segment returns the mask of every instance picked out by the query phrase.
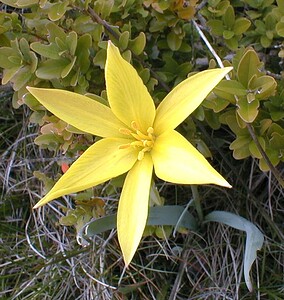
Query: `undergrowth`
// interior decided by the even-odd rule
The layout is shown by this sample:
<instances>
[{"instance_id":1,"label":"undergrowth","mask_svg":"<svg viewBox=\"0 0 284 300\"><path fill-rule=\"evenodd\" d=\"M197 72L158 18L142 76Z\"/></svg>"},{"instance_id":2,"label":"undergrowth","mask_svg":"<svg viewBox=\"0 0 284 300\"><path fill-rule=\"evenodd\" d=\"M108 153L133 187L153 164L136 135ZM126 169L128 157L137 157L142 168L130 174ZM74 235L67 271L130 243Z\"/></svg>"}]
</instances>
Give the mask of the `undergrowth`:
<instances>
[{"instance_id":1,"label":"undergrowth","mask_svg":"<svg viewBox=\"0 0 284 300\"><path fill-rule=\"evenodd\" d=\"M139 11L130 5L120 7L125 12L121 17L115 7L113 12L103 1L92 1L99 14L90 9L85 9L85 3L76 0L77 7L70 0L60 16L55 15L57 7L53 2L45 12L38 6L32 12L41 16L37 19L27 17L27 25L23 14L30 8L13 8L1 3L0 8L8 14L0 20L3 31L1 43L21 57L24 52L28 61L14 59L13 63L22 63L18 67L28 67L27 78L17 76L0 89L0 299L65 299L69 300L116 299L168 299L172 300L211 299L263 299L284 300L284 191L279 182L262 161L264 172L259 169L259 153L254 149L243 157L242 146L229 153L229 147L238 137L243 138L244 121L232 119L227 123L216 122L223 110L234 111L258 130L272 115L273 122L283 126L282 92L281 83L275 97L271 97L275 91L274 78L281 82L281 71L283 60L281 1L203 1L197 6L195 1L188 1L194 6L194 10L186 11L190 19L197 12L199 27L184 21L180 15L184 8L166 7L165 1L157 1L163 5L162 14L154 1L144 1L148 6L138 3ZM270 99L263 99L269 104L241 110L231 99L232 95L219 89L222 104L231 101L228 107L211 107L207 102L185 126L197 128L190 138L200 135L212 152L215 159L211 161L233 186L230 191L211 186L199 187L202 214L217 210L229 211L245 218L257 226L265 236L265 242L252 268L251 274L254 285L253 293L248 292L243 275L245 234L220 223L209 223L201 225L198 232L168 233L167 228L160 228L160 237L153 235L144 238L129 268L125 270L115 230L108 231L89 240L78 234L74 227L61 225L59 221L65 214L67 209L75 208L72 196L66 196L36 210L32 209L45 192L45 180L56 179L61 171L61 163L67 159L57 144L52 151L40 147L34 141L36 137L43 136L39 126L48 121L52 131L59 124L57 119L43 120L41 108L29 98L25 98L27 105L21 105L26 83L35 85L41 82L48 86L56 85L104 95L103 71L105 55L104 39L110 37L125 50L126 57L133 53L133 61L158 102L168 88L184 79L188 73L213 63L210 59L213 53L205 47L196 30L201 27L224 61L238 52L235 63L239 69L247 67L245 57L261 63L257 57L268 63L270 71L264 71L266 82L262 82L260 90L272 85ZM84 49L77 50L89 52L90 58L80 60L86 69L77 86L70 83L76 77L78 66L73 64L68 77L52 78L42 71L37 73L29 68L36 56L41 63L46 61L44 47L37 42L58 50L52 38L58 42L57 33L65 41L60 44L65 50L55 60L66 62L66 41L75 35L67 35L71 29L79 31L79 35L91 36L95 49ZM158 181L157 186L166 204L187 205L193 197L191 188ZM120 190L113 182L94 188L93 194L103 198L108 214L116 211ZM235 4L236 21L243 22L243 33L236 27L226 32L225 41L220 34L220 27L231 21L232 9ZM262 137L266 148L270 148L270 141L281 134L273 130L270 137L265 130ZM1 68L11 71L15 66L6 66L6 55L1 55ZM283 160L274 162L272 170L283 172ZM49 24L50 42L41 26L45 21ZM16 37L21 41L19 52L15 50L17 43L9 44ZM34 171L39 171L47 176L40 181ZM194 207L189 207L191 214L198 215ZM29 122L32 113L28 106L32 108L34 123ZM74 135L72 142L83 142ZM257 90L253 101L257 102L259 94ZM259 70L250 69L260 77ZM68 159L73 160L72 148ZM239 84L233 88L240 93ZM251 137L246 133L250 141L245 146L251 145ZM22 29L26 26L30 36ZM64 13L70 18L65 22ZM251 45L260 53L253 52ZM267 25L271 30L262 30ZM221 129L213 130L215 125ZM9 5L14 1L6 0ZM143 17L148 12L147 18Z\"/></svg>"},{"instance_id":2,"label":"undergrowth","mask_svg":"<svg viewBox=\"0 0 284 300\"><path fill-rule=\"evenodd\" d=\"M211 187L204 187L199 190L205 212L220 209L235 212L250 220L259 227L266 236L265 243L252 270L252 276L255 283L255 291L249 294L243 281L242 273L245 237L243 233L217 223L206 224L198 233L180 234L172 235L164 239L150 237L144 238L133 262L121 278L124 266L114 230L96 238L90 243L84 240L85 246L77 243L75 230L61 225L57 222L63 215L60 202L56 201L38 210L32 210L32 207L40 197L42 190L40 183L33 177L33 170L39 170L57 173L59 167L57 163L60 152L54 157L34 145L33 140L37 134L38 128L29 124L29 110L25 108L16 111L11 108L9 98L11 94L7 91L1 93L1 108L3 112L1 126L1 182L3 183L1 191L1 258L0 293L1 299L283 299L284 248L283 243L283 191L269 173L260 172L255 162L251 160L236 163L232 158L219 156L219 163L226 170L231 169L230 177L234 179L234 189L225 192ZM192 197L190 188L159 183L160 194L166 197L169 205L184 199L185 203ZM114 194L105 201L115 201L119 194ZM69 197L64 197L67 207L72 205Z\"/></svg>"}]
</instances>

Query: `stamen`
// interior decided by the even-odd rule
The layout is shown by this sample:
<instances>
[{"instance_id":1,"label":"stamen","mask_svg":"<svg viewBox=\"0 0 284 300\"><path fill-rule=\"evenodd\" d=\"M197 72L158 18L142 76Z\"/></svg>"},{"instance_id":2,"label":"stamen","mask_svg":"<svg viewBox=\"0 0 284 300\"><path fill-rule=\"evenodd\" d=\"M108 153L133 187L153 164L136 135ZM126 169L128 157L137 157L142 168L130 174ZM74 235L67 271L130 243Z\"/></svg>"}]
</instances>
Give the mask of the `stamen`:
<instances>
[{"instance_id":1,"label":"stamen","mask_svg":"<svg viewBox=\"0 0 284 300\"><path fill-rule=\"evenodd\" d=\"M136 133L131 133L132 136L138 140L144 139L142 140L149 139L149 136L144 134L137 130Z\"/></svg>"},{"instance_id":2,"label":"stamen","mask_svg":"<svg viewBox=\"0 0 284 300\"><path fill-rule=\"evenodd\" d=\"M138 154L138 160L141 161L144 157L144 152L142 149Z\"/></svg>"},{"instance_id":3,"label":"stamen","mask_svg":"<svg viewBox=\"0 0 284 300\"><path fill-rule=\"evenodd\" d=\"M131 122L131 126L134 130L138 130L139 129L137 123L134 121Z\"/></svg>"},{"instance_id":4,"label":"stamen","mask_svg":"<svg viewBox=\"0 0 284 300\"><path fill-rule=\"evenodd\" d=\"M119 149L126 149L130 147L132 145L129 143L127 144L123 144L119 146Z\"/></svg>"},{"instance_id":5,"label":"stamen","mask_svg":"<svg viewBox=\"0 0 284 300\"><path fill-rule=\"evenodd\" d=\"M119 128L119 132L125 135L131 135L132 131L126 128Z\"/></svg>"},{"instance_id":6,"label":"stamen","mask_svg":"<svg viewBox=\"0 0 284 300\"><path fill-rule=\"evenodd\" d=\"M152 148L154 144L154 142L152 141L146 141L145 146Z\"/></svg>"},{"instance_id":7,"label":"stamen","mask_svg":"<svg viewBox=\"0 0 284 300\"><path fill-rule=\"evenodd\" d=\"M144 134L138 130L137 129L137 133L141 140L142 139L149 139L149 136Z\"/></svg>"},{"instance_id":8,"label":"stamen","mask_svg":"<svg viewBox=\"0 0 284 300\"><path fill-rule=\"evenodd\" d=\"M131 142L126 144L121 145L120 144L119 149L125 149L130 147L134 147L135 148L139 151L137 159L141 161L144 157L146 152L150 152L152 149L154 144L155 138L154 131L153 127L149 127L146 132L146 134L140 131L138 125L135 121L131 121L131 127L133 130L126 128L120 128L119 131L121 133L132 137L133 138Z\"/></svg>"},{"instance_id":9,"label":"stamen","mask_svg":"<svg viewBox=\"0 0 284 300\"><path fill-rule=\"evenodd\" d=\"M132 146L144 147L143 146L143 145L142 141L134 141L129 144Z\"/></svg>"},{"instance_id":10,"label":"stamen","mask_svg":"<svg viewBox=\"0 0 284 300\"><path fill-rule=\"evenodd\" d=\"M147 130L148 135L149 134L153 134L154 132L154 131L153 127L149 127Z\"/></svg>"}]
</instances>

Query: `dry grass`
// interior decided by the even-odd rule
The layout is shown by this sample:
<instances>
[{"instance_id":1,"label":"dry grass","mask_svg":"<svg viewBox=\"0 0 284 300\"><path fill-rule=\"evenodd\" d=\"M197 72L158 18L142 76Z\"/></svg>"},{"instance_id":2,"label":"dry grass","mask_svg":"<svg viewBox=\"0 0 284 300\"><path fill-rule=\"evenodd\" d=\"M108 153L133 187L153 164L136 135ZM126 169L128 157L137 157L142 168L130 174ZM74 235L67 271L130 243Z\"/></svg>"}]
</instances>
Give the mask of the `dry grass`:
<instances>
[{"instance_id":1,"label":"dry grass","mask_svg":"<svg viewBox=\"0 0 284 300\"><path fill-rule=\"evenodd\" d=\"M125 271L118 245L115 230L94 238L88 246L83 247L77 243L76 232L73 228L61 226L58 221L63 214L60 208L62 204L69 208L73 206L72 198L66 197L61 201L54 201L50 204L36 211L31 209L43 193L43 185L34 177L33 172L38 170L50 175L57 175L58 167L57 161L61 154L42 151L32 142L38 133L38 128L29 123L30 111L24 107L16 110L11 107L12 91L3 88L0 94L0 221L0 299L13 299L72 300L76 299L89 300L129 299L186 300L224 299L241 300L246 299L271 300L284 300L284 192L271 175L260 172L255 162L251 160L236 163L228 152L224 158L221 154L217 166L224 165L224 173L234 187L230 192L208 187L202 188L200 193L204 213L219 209L236 213L250 220L259 227L265 235L265 243L251 272L255 286L253 294L247 291L242 273L245 237L243 233L217 223L203 225L198 233L181 234L164 240L149 236L143 240L132 264ZM161 194L167 199L167 203L186 204L192 197L190 188L160 184ZM118 194L113 194L112 199L118 199Z\"/></svg>"},{"instance_id":2,"label":"dry grass","mask_svg":"<svg viewBox=\"0 0 284 300\"><path fill-rule=\"evenodd\" d=\"M72 199L66 197L61 201L55 201L41 209L35 211L31 209L43 192L41 183L33 177L33 171L39 170L48 174L57 174L58 170L57 160L60 155L40 150L32 141L39 130L29 123L29 110L25 108L15 110L11 108L10 93L3 92L0 98L1 115L1 141L0 176L2 184L0 204L1 223L0 236L1 247L0 252L0 295L1 299L147 299L231 299L235 300L248 299L283 299L284 287L284 239L283 235L284 193L275 180L268 174L261 173L254 161L234 162L229 156L230 168L221 157L218 163L223 166L235 188L230 191L224 191L208 187L202 188L200 192L204 213L217 209L234 212L247 218L259 227L266 236L265 243L252 270L252 275L255 285L255 291L250 295L245 286L242 272L245 237L243 233L237 231L216 223L204 225L198 233L182 234L163 240L152 237L145 238L133 262L128 270L124 270L115 230L97 237L87 246L83 247L77 243L75 229L59 225L58 220L63 214L60 206L72 207ZM166 198L168 203L186 204L192 196L190 188L161 184L161 194ZM115 194L111 197L116 200L119 196Z\"/></svg>"}]
</instances>

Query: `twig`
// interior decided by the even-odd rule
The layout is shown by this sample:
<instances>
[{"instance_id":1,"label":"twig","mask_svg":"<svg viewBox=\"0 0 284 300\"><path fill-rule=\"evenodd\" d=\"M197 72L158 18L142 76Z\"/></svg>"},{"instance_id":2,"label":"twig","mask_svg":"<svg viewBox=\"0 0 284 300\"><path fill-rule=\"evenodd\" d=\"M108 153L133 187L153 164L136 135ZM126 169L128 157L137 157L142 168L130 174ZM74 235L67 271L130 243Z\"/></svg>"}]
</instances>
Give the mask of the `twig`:
<instances>
[{"instance_id":1,"label":"twig","mask_svg":"<svg viewBox=\"0 0 284 300\"><path fill-rule=\"evenodd\" d=\"M119 40L120 36L120 34L114 31L110 25L104 20L100 18L100 17L92 8L88 7L88 13L90 14L94 21L104 26L105 29L117 40ZM168 93L170 91L170 87L165 83L163 81L160 77L156 72L152 70L151 66L150 66L142 60L141 60L139 56L132 52L132 54L135 58L137 60L142 64L144 68L148 68L151 74ZM131 52L131 49L127 49L130 50Z\"/></svg>"},{"instance_id":2,"label":"twig","mask_svg":"<svg viewBox=\"0 0 284 300\"><path fill-rule=\"evenodd\" d=\"M98 14L90 7L88 7L88 10L87 10L94 20L99 24L103 25L103 26L114 38L118 40L120 36L119 35L118 33L114 31L110 25L104 20L100 18Z\"/></svg>"},{"instance_id":3,"label":"twig","mask_svg":"<svg viewBox=\"0 0 284 300\"><path fill-rule=\"evenodd\" d=\"M221 68L225 68L224 67L223 63L221 59L217 54L202 31L199 27L197 23L193 20L192 21L192 22L199 35L202 39L206 45L209 50L216 60L218 64ZM228 79L230 79L229 76ZM226 76L228 76L227 74Z\"/></svg>"},{"instance_id":4,"label":"twig","mask_svg":"<svg viewBox=\"0 0 284 300\"><path fill-rule=\"evenodd\" d=\"M256 136L252 125L251 124L246 122L246 126L248 130L251 137L255 143L258 149L266 163L269 167L272 173L282 187L284 187L284 181L281 176L281 175L275 167L274 167L269 158L266 154L264 150L258 140ZM192 19L193 24L197 31L209 50L212 54L216 60L219 66L222 68L224 67L223 63L221 59L215 51L208 40L199 27L197 23L193 20ZM230 78L228 74L224 77L228 80L230 80ZM239 99L235 96L236 102Z\"/></svg>"},{"instance_id":5,"label":"twig","mask_svg":"<svg viewBox=\"0 0 284 300\"><path fill-rule=\"evenodd\" d=\"M281 175L278 171L273 165L265 152L259 142L255 134L253 127L248 123L246 123L247 128L253 140L261 154L263 158L267 164L269 168L281 186L284 188L284 181L281 176Z\"/></svg>"}]
</instances>

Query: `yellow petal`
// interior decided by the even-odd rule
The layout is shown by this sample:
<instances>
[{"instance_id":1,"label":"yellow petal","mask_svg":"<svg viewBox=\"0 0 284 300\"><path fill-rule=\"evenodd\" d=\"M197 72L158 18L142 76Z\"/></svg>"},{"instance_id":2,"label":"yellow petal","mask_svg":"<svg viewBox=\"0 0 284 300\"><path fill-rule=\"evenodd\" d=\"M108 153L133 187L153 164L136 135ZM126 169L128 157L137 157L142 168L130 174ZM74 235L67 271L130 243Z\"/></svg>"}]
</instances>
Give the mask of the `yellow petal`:
<instances>
[{"instance_id":1,"label":"yellow petal","mask_svg":"<svg viewBox=\"0 0 284 300\"><path fill-rule=\"evenodd\" d=\"M174 129L199 106L207 95L232 68L229 67L221 69L213 69L204 71L196 74L183 81L170 92L159 105L157 109L154 124L155 133L159 135L165 131Z\"/></svg>"},{"instance_id":2,"label":"yellow petal","mask_svg":"<svg viewBox=\"0 0 284 300\"><path fill-rule=\"evenodd\" d=\"M106 138L101 140L100 140L87 149L71 166L68 170L57 182L47 195L38 202L34 208L36 208L45 204L54 199L64 195L81 191L104 182L110 179L126 172L132 167L137 159L138 152L131 147L124 149L119 149L120 145L129 142L129 140L123 139Z\"/></svg>"},{"instance_id":3,"label":"yellow petal","mask_svg":"<svg viewBox=\"0 0 284 300\"><path fill-rule=\"evenodd\" d=\"M125 125L119 121L113 113L110 108L100 103L85 96L75 93L63 90L53 89L46 89L27 87L30 93L45 107L56 116L71 125L83 131L102 137L122 137L118 130Z\"/></svg>"},{"instance_id":4,"label":"yellow petal","mask_svg":"<svg viewBox=\"0 0 284 300\"><path fill-rule=\"evenodd\" d=\"M152 160L149 154L145 154L144 158L140 161L137 161L133 167L129 172L125 180L121 196L119 201L117 225L119 243L121 247L126 266L130 263L137 249L143 233L146 224L148 213L148 207L150 186L151 182L153 165Z\"/></svg>"},{"instance_id":5,"label":"yellow petal","mask_svg":"<svg viewBox=\"0 0 284 300\"><path fill-rule=\"evenodd\" d=\"M181 184L214 184L227 187L231 187L229 183L210 165L200 152L196 149L181 135L177 131L171 130L173 131L168 131L158 137L151 152L154 165L155 172L158 177L169 182Z\"/></svg>"},{"instance_id":6,"label":"yellow petal","mask_svg":"<svg viewBox=\"0 0 284 300\"><path fill-rule=\"evenodd\" d=\"M132 121L135 121L141 131L147 132L146 131L153 123L155 115L155 107L152 99L150 95L138 74L131 64L130 64L122 58L117 47L116 47L109 41L107 53L106 71L106 80L107 94L111 109L118 118L128 126L130 127Z\"/></svg>"}]
</instances>

